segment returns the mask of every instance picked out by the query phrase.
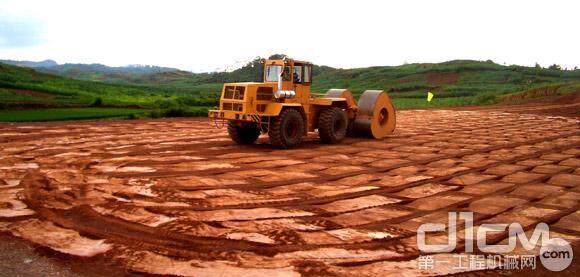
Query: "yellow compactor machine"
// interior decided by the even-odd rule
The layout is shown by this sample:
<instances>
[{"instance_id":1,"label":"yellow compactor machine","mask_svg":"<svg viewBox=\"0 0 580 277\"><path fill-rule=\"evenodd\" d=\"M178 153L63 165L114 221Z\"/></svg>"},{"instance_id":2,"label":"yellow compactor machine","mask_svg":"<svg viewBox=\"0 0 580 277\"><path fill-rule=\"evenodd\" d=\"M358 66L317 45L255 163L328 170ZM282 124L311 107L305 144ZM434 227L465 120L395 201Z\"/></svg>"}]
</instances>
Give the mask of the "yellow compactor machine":
<instances>
[{"instance_id":1,"label":"yellow compactor machine","mask_svg":"<svg viewBox=\"0 0 580 277\"><path fill-rule=\"evenodd\" d=\"M307 134L317 130L322 142L332 144L341 142L347 134L377 138L382 138L394 132L396 121L395 109L387 93L381 90L367 90L361 95L357 104L351 92L347 89L330 89L324 96L313 97L310 92L312 81L312 63L285 58L280 60L264 60L263 82L228 83L224 84L221 95L219 109L209 111L209 118L226 121L228 132L233 141L239 144L253 144L262 133L268 133L271 144L281 148L289 148L299 145Z\"/></svg>"}]
</instances>

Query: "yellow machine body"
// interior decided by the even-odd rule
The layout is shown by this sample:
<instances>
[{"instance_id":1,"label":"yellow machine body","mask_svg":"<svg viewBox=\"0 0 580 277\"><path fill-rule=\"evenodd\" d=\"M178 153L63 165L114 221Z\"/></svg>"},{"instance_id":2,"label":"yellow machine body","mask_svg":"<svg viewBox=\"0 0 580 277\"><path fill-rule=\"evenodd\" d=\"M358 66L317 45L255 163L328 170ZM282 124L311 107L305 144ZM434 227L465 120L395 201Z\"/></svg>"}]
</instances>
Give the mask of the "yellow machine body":
<instances>
[{"instance_id":1,"label":"yellow machine body","mask_svg":"<svg viewBox=\"0 0 580 277\"><path fill-rule=\"evenodd\" d=\"M347 90L339 97L322 97L316 98L312 97L310 89L312 81L312 64L307 62L297 61L289 59L285 60L266 60L264 63L265 68L270 65L283 65L286 71L291 72L301 72L301 82L294 82L293 78L287 78L282 80L282 89L293 91L297 94L293 97L288 99L276 99L273 94L278 88L278 81L268 81L266 69L264 70L263 83L251 82L225 83L221 93L219 110L211 110L208 117L228 120L255 121L265 118L279 115L283 108L288 107L292 107L300 110L307 124L305 130L307 132L313 132L316 128L316 121L318 112L320 108L332 106L343 108L349 113L350 119L354 119L355 111L357 107L351 92Z\"/></svg>"},{"instance_id":2,"label":"yellow machine body","mask_svg":"<svg viewBox=\"0 0 580 277\"><path fill-rule=\"evenodd\" d=\"M269 125L271 119L277 117L286 109L296 109L301 115L304 123L303 136L318 129L319 116L322 110L336 107L341 109L345 113L349 123L354 124L353 129L359 129L360 133L377 138L383 137L393 132L394 128L394 108L386 92L379 91L371 96L365 96L366 92L360 97L363 103L363 98L367 98L364 112L360 110L351 92L347 89L331 89L323 96L313 97L311 90L313 65L308 62L289 59L264 61L263 82L253 82L225 83L222 90L218 109L209 111L209 117L218 120L224 120L242 125L252 121L259 126ZM382 119L375 118L374 113L382 111ZM359 113L363 115L360 120L356 120ZM382 101L379 103L372 103L368 101ZM373 128L382 130L370 130Z\"/></svg>"}]
</instances>

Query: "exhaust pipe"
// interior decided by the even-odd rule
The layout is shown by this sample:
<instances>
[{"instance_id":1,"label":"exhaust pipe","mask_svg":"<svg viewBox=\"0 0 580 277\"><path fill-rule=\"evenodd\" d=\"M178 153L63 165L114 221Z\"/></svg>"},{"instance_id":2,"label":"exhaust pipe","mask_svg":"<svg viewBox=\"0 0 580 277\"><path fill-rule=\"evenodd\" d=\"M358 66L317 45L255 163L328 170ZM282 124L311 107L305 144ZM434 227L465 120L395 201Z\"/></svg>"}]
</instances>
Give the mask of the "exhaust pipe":
<instances>
[{"instance_id":1,"label":"exhaust pipe","mask_svg":"<svg viewBox=\"0 0 580 277\"><path fill-rule=\"evenodd\" d=\"M290 99L295 97L295 91L289 91L279 90L275 92L274 95L276 99Z\"/></svg>"},{"instance_id":2,"label":"exhaust pipe","mask_svg":"<svg viewBox=\"0 0 580 277\"><path fill-rule=\"evenodd\" d=\"M282 66L281 69L281 71L279 75L278 82L278 91L282 91L282 82L284 70L284 66Z\"/></svg>"}]
</instances>

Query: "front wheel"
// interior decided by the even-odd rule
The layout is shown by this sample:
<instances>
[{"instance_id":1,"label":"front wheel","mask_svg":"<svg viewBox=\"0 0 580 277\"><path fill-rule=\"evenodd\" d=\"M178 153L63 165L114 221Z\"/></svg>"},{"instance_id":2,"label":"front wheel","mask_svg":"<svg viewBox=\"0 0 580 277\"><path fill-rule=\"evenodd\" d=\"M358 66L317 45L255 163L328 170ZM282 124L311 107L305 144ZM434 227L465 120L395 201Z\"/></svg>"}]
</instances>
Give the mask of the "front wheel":
<instances>
[{"instance_id":1,"label":"front wheel","mask_svg":"<svg viewBox=\"0 0 580 277\"><path fill-rule=\"evenodd\" d=\"M279 116L272 119L268 133L272 144L280 148L291 148L300 144L302 140L302 136L304 132L304 121L302 115L296 109L286 109L281 112Z\"/></svg>"},{"instance_id":2,"label":"front wheel","mask_svg":"<svg viewBox=\"0 0 580 277\"><path fill-rule=\"evenodd\" d=\"M246 122L238 122L231 120L228 123L228 133L232 140L238 144L253 144L258 138L261 132L257 124L253 122L250 123Z\"/></svg>"}]
</instances>

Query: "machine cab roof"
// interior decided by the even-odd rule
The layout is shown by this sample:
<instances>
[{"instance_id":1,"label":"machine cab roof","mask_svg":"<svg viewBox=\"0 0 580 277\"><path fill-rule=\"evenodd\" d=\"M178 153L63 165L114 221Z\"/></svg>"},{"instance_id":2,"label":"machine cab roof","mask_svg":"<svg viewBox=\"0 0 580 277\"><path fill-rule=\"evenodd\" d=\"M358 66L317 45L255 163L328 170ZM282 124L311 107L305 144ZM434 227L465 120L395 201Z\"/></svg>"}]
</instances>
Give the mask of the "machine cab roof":
<instances>
[{"instance_id":1,"label":"machine cab roof","mask_svg":"<svg viewBox=\"0 0 580 277\"><path fill-rule=\"evenodd\" d=\"M282 76L282 81L286 82L291 81L295 84L310 85L312 78L312 65L310 62L294 60L292 59L287 58L283 59L264 60L264 70L263 77L265 82L278 82L280 76Z\"/></svg>"}]
</instances>

